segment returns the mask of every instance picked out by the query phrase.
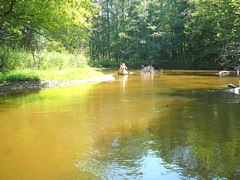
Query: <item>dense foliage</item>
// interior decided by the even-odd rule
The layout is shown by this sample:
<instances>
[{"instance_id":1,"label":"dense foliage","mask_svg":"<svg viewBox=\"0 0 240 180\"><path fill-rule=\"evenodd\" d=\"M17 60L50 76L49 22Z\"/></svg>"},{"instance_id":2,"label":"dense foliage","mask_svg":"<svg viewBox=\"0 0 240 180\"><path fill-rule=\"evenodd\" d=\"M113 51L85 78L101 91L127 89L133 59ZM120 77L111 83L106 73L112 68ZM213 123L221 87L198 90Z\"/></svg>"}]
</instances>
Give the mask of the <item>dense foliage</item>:
<instances>
[{"instance_id":1,"label":"dense foliage","mask_svg":"<svg viewBox=\"0 0 240 180\"><path fill-rule=\"evenodd\" d=\"M151 0L96 0L95 2L101 5L102 8L98 18L95 21L90 46L92 59L128 60L143 60L148 63L154 61L160 62L168 60L173 61L194 61L196 65L205 61L223 61L222 66L235 66L239 65L239 59L240 49L239 45L240 25L240 2L237 0ZM229 55L230 47L235 47L234 59ZM230 57L235 63L225 63Z\"/></svg>"},{"instance_id":2,"label":"dense foliage","mask_svg":"<svg viewBox=\"0 0 240 180\"><path fill-rule=\"evenodd\" d=\"M48 40L56 40L62 43L67 47L67 45L77 46L80 42L86 41L87 35L87 29L91 28L91 19L98 11L98 6L93 3L89 0L70 0L72 1L64 0L33 0L29 1L21 0L1 0L0 7L0 35L1 44L10 47L18 47L30 49L35 50L40 50L42 43L44 43Z\"/></svg>"},{"instance_id":3,"label":"dense foliage","mask_svg":"<svg viewBox=\"0 0 240 180\"><path fill-rule=\"evenodd\" d=\"M28 68L38 68L42 69L51 68L56 68L60 69L66 65L81 66L85 63L85 58L81 58L88 46L88 35L92 25L91 20L99 11L99 6L93 3L89 0L50 0L34 0L30 1L20 0L0 0L0 39L1 43L0 48L0 71Z\"/></svg>"},{"instance_id":4,"label":"dense foliage","mask_svg":"<svg viewBox=\"0 0 240 180\"><path fill-rule=\"evenodd\" d=\"M200 64L212 64L216 62L227 68L235 68L239 66L240 50L239 42L240 38L240 2L237 0L69 0L34 0L30 1L22 0L0 0L0 39L1 43L0 66L1 71L9 68L16 69L23 66L28 67L47 68L39 66L50 61L58 65L56 58L44 58L46 53L55 51L61 53L90 56L91 60L108 60L116 62L128 60L130 61L145 62L145 64L164 64L167 60L173 67L176 62L192 64L197 67ZM22 53L18 60L19 51L28 54L26 59L20 61ZM76 63L81 65L81 60L78 58L73 61L80 61ZM14 56L16 58L8 58ZM51 69L53 65L49 65Z\"/></svg>"}]
</instances>

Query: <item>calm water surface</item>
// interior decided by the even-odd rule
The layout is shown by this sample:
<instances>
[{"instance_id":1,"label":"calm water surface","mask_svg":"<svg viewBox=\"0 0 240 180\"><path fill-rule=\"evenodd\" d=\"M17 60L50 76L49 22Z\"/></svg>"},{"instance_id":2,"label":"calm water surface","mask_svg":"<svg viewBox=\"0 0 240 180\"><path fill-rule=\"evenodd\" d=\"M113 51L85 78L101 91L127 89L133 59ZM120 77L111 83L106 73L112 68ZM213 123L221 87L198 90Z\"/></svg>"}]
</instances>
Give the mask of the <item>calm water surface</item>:
<instances>
[{"instance_id":1,"label":"calm water surface","mask_svg":"<svg viewBox=\"0 0 240 180\"><path fill-rule=\"evenodd\" d=\"M0 179L33 179L37 180L50 179L144 179L148 180L167 179L240 179L240 96L225 91L228 83L238 85L239 79L235 77L217 77L214 71L166 71L152 75L144 75L136 74L125 76L115 76L115 80L107 82L88 84L71 87L48 89L28 94L0 96ZM106 71L105 73L117 73L114 71Z\"/></svg>"}]
</instances>

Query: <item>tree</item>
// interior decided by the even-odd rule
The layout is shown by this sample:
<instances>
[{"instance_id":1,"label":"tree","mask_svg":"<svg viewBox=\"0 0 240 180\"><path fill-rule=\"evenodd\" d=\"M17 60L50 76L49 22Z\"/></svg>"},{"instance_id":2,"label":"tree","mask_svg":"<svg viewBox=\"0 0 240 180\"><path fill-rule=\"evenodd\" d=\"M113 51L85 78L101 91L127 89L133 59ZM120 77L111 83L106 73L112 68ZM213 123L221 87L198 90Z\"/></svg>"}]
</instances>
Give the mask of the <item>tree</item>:
<instances>
[{"instance_id":1,"label":"tree","mask_svg":"<svg viewBox=\"0 0 240 180\"><path fill-rule=\"evenodd\" d=\"M240 44L239 42L235 43L233 42L230 44L226 44L226 46L222 48L222 50L219 56L216 60L224 69L235 69L238 73L239 76L240 66Z\"/></svg>"},{"instance_id":2,"label":"tree","mask_svg":"<svg viewBox=\"0 0 240 180\"><path fill-rule=\"evenodd\" d=\"M47 39L53 39L61 41L64 43L69 44L74 43L75 46L78 46L79 41L77 41L79 37L86 39L89 28L91 28L91 20L93 16L98 13L98 6L97 6L89 0L73 0L69 1L65 0L54 0L50 1L46 0L34 0L30 1L20 0L1 0L0 11L0 39L3 45L10 46L14 41L14 46L19 46L21 47L27 45L30 50L34 44L30 42L37 39L36 34L43 36Z\"/></svg>"},{"instance_id":3,"label":"tree","mask_svg":"<svg viewBox=\"0 0 240 180\"><path fill-rule=\"evenodd\" d=\"M97 1L102 7L99 18L95 20L93 35L91 38L92 56L117 60L123 59L138 60L144 60L148 62L161 59L185 59L185 42L184 27L185 19L182 14L188 5L185 1L177 0L165 1L167 0L154 0L150 1L134 0L126 0L122 1L116 0L100 0L102 1Z\"/></svg>"},{"instance_id":4,"label":"tree","mask_svg":"<svg viewBox=\"0 0 240 180\"><path fill-rule=\"evenodd\" d=\"M92 32L90 40L91 54L93 59L126 60L143 60L147 63L152 62L160 62L164 60L184 61L189 60L193 61L197 67L198 62L205 61L211 63L223 56L219 57L226 47L236 45L239 41L240 28L239 11L239 1L235 0L210 0L206 1L190 0L124 0L96 0L95 3L99 4L102 8L99 15L94 21Z\"/></svg>"},{"instance_id":5,"label":"tree","mask_svg":"<svg viewBox=\"0 0 240 180\"><path fill-rule=\"evenodd\" d=\"M192 58L193 58L199 61L206 60L215 60L219 55L223 57L221 53L225 51L224 49L228 46L239 42L240 29L239 12L240 5L239 1L235 0L214 0L202 1L190 0L189 3L192 9L188 9L189 15L188 23L184 26L186 27L185 31L188 38L188 45L189 49L192 53Z\"/></svg>"}]
</instances>

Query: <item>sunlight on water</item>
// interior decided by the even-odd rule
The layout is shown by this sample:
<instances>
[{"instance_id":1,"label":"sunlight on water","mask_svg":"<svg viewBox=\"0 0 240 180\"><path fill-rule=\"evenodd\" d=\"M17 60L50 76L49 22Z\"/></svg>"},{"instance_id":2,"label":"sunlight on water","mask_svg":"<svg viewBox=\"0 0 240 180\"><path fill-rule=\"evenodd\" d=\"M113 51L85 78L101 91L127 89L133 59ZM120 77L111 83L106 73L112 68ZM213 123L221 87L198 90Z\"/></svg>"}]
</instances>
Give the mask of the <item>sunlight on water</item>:
<instances>
[{"instance_id":1,"label":"sunlight on water","mask_svg":"<svg viewBox=\"0 0 240 180\"><path fill-rule=\"evenodd\" d=\"M9 95L0 99L0 120L1 124L0 135L0 179L215 179L228 178L237 179L240 175L240 165L238 159L240 146L239 95L225 92L228 83L238 84L238 79L231 77L219 78L210 71L203 72L199 71L170 71L162 74L148 75L135 74L126 76L115 76L116 79L108 82L88 84L71 87L48 89L33 93L18 95Z\"/></svg>"}]
</instances>

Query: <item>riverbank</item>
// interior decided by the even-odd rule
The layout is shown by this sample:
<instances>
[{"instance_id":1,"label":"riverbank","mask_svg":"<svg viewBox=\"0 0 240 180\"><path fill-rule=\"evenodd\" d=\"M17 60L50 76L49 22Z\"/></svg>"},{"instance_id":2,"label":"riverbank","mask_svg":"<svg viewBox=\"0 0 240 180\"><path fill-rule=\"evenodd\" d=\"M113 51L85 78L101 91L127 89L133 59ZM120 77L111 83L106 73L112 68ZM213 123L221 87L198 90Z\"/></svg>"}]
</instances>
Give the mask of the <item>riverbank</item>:
<instances>
[{"instance_id":1,"label":"riverbank","mask_svg":"<svg viewBox=\"0 0 240 180\"><path fill-rule=\"evenodd\" d=\"M67 86L71 86L83 84L88 83L101 82L113 80L115 79L112 74L106 74L97 77L84 79L78 80L66 80L62 81L56 80L47 80L41 81L35 80L21 81L6 83L8 82L2 83L0 85L0 95L9 94L23 93L26 92L38 90L49 88L63 87Z\"/></svg>"}]
</instances>

